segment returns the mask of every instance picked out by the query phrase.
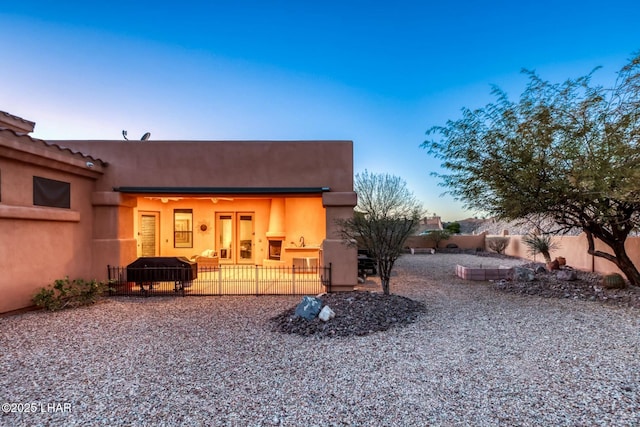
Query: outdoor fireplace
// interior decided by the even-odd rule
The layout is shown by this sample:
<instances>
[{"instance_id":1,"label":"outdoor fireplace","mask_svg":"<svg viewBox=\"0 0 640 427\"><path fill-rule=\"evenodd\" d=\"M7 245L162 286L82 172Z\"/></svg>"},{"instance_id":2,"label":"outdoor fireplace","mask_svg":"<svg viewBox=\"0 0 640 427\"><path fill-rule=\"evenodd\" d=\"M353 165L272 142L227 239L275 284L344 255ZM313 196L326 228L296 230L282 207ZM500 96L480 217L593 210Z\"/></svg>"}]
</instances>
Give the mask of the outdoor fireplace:
<instances>
[{"instance_id":1,"label":"outdoor fireplace","mask_svg":"<svg viewBox=\"0 0 640 427\"><path fill-rule=\"evenodd\" d=\"M270 260L278 260L278 262L281 258L282 242L282 240L270 240L268 241L269 245L268 258Z\"/></svg>"}]
</instances>

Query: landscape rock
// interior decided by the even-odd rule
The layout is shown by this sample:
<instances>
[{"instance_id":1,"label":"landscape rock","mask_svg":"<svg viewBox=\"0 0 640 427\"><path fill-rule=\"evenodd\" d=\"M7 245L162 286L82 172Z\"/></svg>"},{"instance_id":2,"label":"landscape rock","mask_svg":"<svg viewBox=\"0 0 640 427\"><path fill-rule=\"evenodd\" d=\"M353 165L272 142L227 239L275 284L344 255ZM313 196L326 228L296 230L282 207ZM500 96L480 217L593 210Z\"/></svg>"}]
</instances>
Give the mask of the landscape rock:
<instances>
[{"instance_id":1,"label":"landscape rock","mask_svg":"<svg viewBox=\"0 0 640 427\"><path fill-rule=\"evenodd\" d=\"M556 278L559 280L568 281L572 281L577 280L577 274L575 270L559 270L556 274Z\"/></svg>"},{"instance_id":2,"label":"landscape rock","mask_svg":"<svg viewBox=\"0 0 640 427\"><path fill-rule=\"evenodd\" d=\"M316 297L303 296L302 301L298 305L295 310L295 314L297 317L301 317L307 320L313 320L317 316L321 309L322 305L322 301Z\"/></svg>"},{"instance_id":3,"label":"landscape rock","mask_svg":"<svg viewBox=\"0 0 640 427\"><path fill-rule=\"evenodd\" d=\"M511 280L521 282L523 281L528 282L535 280L535 271L529 268L517 267L513 267L511 274Z\"/></svg>"},{"instance_id":4,"label":"landscape rock","mask_svg":"<svg viewBox=\"0 0 640 427\"><path fill-rule=\"evenodd\" d=\"M325 305L320 312L318 316L322 321L326 322L331 319L335 317L335 312L327 305Z\"/></svg>"},{"instance_id":5,"label":"landscape rock","mask_svg":"<svg viewBox=\"0 0 640 427\"><path fill-rule=\"evenodd\" d=\"M426 306L423 302L397 295L385 295L378 292L354 291L352 292L340 292L327 294L321 297L324 304L329 305L336 314L335 318L330 322L324 322L318 318L308 321L294 315L293 307L272 318L274 329L280 332L305 336L314 336L318 338L348 336L362 336L377 332L384 331L392 327L399 327L413 323L426 311Z\"/></svg>"},{"instance_id":6,"label":"landscape rock","mask_svg":"<svg viewBox=\"0 0 640 427\"><path fill-rule=\"evenodd\" d=\"M545 267L541 265L537 265L539 266L536 266L534 272L537 274L545 273L547 271Z\"/></svg>"},{"instance_id":7,"label":"landscape rock","mask_svg":"<svg viewBox=\"0 0 640 427\"><path fill-rule=\"evenodd\" d=\"M550 271L558 270L560 267L559 261L557 259L548 263L547 264L547 269Z\"/></svg>"},{"instance_id":8,"label":"landscape rock","mask_svg":"<svg viewBox=\"0 0 640 427\"><path fill-rule=\"evenodd\" d=\"M511 281L499 281L495 282L496 287L502 291L538 296L546 298L566 298L595 301L609 305L640 308L640 287L634 286L627 286L622 289L607 289L603 282L604 277L597 273L574 270L577 275L577 280L558 280L556 272L547 271L536 274L536 280L532 282L509 280ZM535 268L536 262L523 265L526 267Z\"/></svg>"}]
</instances>

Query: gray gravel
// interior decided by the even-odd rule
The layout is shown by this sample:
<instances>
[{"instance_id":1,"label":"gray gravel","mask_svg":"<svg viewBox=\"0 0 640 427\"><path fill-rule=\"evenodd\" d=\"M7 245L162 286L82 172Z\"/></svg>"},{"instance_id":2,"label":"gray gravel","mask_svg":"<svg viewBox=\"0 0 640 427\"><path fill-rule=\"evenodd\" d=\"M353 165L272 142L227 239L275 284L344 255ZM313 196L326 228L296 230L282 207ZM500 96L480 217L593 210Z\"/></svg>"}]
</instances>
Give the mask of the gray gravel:
<instances>
[{"instance_id":1,"label":"gray gravel","mask_svg":"<svg viewBox=\"0 0 640 427\"><path fill-rule=\"evenodd\" d=\"M1 425L116 425L331 426L335 425L388 426L429 425L518 426L640 426L640 309L614 307L587 301L544 298L500 292L487 283L462 281L454 276L454 264L510 265L519 261L475 257L471 255L403 255L391 283L392 292L425 302L428 310L414 324L360 337L341 337L325 340L273 332L267 319L298 303L299 297L217 297L114 299L89 307L55 313L35 312L0 319L0 402L13 403L16 410L35 409L35 413L0 412ZM365 287L376 288L376 278L370 278Z\"/></svg>"}]
</instances>

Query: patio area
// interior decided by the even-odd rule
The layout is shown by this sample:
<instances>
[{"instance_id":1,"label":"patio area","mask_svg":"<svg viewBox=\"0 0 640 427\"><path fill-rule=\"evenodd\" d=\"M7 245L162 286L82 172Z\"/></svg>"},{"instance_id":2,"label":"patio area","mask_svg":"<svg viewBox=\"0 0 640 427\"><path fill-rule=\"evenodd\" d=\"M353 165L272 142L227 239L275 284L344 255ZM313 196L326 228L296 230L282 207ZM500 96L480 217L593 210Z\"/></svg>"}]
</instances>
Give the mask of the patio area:
<instances>
[{"instance_id":1,"label":"patio area","mask_svg":"<svg viewBox=\"0 0 640 427\"><path fill-rule=\"evenodd\" d=\"M303 268L272 266L242 265L221 265L217 267L202 267L198 269L197 279L186 282L165 281L161 282L132 282L127 280L127 267L109 267L109 278L113 279L110 295L145 296L169 296L173 295L188 296L245 295L313 295L329 291L331 283L331 267L307 267Z\"/></svg>"}]
</instances>

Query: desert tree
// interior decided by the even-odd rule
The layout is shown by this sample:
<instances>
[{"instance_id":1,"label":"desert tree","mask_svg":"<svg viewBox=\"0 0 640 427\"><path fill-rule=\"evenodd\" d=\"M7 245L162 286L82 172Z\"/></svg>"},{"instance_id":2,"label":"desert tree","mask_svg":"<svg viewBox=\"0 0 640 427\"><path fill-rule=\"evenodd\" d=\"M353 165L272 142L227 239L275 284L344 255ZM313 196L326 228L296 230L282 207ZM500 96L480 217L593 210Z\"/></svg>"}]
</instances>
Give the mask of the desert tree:
<instances>
[{"instance_id":1,"label":"desert tree","mask_svg":"<svg viewBox=\"0 0 640 427\"><path fill-rule=\"evenodd\" d=\"M615 81L607 88L591 83L597 68L587 75L557 83L545 81L532 71L523 71L528 77L528 84L517 102L511 101L505 92L493 87L494 102L475 110L464 108L460 119L447 121L446 125L432 127L427 132L428 138L422 145L432 155L441 160L445 173L437 174L450 194L470 208L504 219L516 219L538 214L552 218L557 225L556 232L577 228L583 230L588 243L588 253L611 261L624 273L632 284L640 285L640 274L625 250L625 240L640 222L640 55L636 54L617 74ZM610 251L596 250L596 239L608 246Z\"/></svg>"},{"instance_id":2,"label":"desert tree","mask_svg":"<svg viewBox=\"0 0 640 427\"><path fill-rule=\"evenodd\" d=\"M447 230L452 234L460 234L461 232L461 227L460 223L456 222L450 222L452 223L448 223L444 228Z\"/></svg>"},{"instance_id":3,"label":"desert tree","mask_svg":"<svg viewBox=\"0 0 640 427\"><path fill-rule=\"evenodd\" d=\"M486 237L486 244L488 248L499 254L504 254L504 253L510 242L510 237L502 236L495 236L491 237Z\"/></svg>"},{"instance_id":4,"label":"desert tree","mask_svg":"<svg viewBox=\"0 0 640 427\"><path fill-rule=\"evenodd\" d=\"M359 247L368 251L375 260L383 291L387 296L390 292L390 278L394 263L401 254L406 240L417 228L422 212L421 205L407 186L405 181L399 177L388 174L374 174L366 171L355 175L354 188L358 196L358 200L353 217L339 222L342 235L347 241L356 242Z\"/></svg>"},{"instance_id":5,"label":"desert tree","mask_svg":"<svg viewBox=\"0 0 640 427\"><path fill-rule=\"evenodd\" d=\"M451 236L451 231L445 228L441 230L439 229L430 231L426 236L427 240L431 241L433 244L436 251L441 242L448 240Z\"/></svg>"}]
</instances>

